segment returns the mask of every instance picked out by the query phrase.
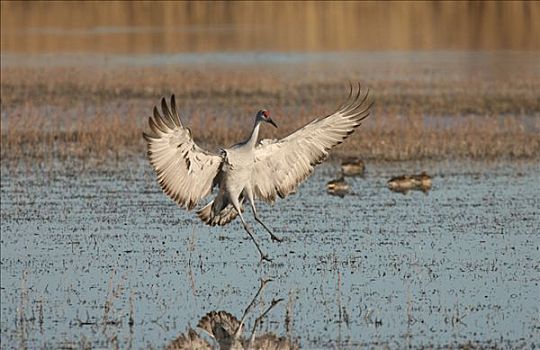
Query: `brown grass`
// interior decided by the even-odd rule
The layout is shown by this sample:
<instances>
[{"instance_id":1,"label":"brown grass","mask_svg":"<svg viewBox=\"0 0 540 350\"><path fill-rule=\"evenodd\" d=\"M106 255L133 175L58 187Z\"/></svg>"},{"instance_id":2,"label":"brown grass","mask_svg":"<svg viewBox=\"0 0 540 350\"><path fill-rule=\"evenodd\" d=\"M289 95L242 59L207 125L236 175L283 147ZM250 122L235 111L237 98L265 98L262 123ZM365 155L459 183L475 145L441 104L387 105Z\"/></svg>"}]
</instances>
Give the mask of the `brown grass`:
<instances>
[{"instance_id":1,"label":"brown grass","mask_svg":"<svg viewBox=\"0 0 540 350\"><path fill-rule=\"evenodd\" d=\"M213 150L222 145L230 145L245 138L250 130L254 113L261 107L268 108L280 126L277 130L263 129L263 137L283 137L314 118L331 112L348 93L342 77L319 79L253 68L231 69L172 69L167 67L113 70L86 68L3 69L1 98L2 112L1 162L44 161L79 159L95 163L106 163L132 156L142 157L145 153L145 146L141 135L154 104L158 104L160 97L176 93L182 117L201 145ZM536 157L540 154L540 99L535 91L540 91L540 81L524 78L512 80L491 80L473 79L425 81L421 80L399 81L372 79L365 82L372 90L376 105L371 116L349 140L335 150L335 156L356 156L369 159L394 160L467 157L473 158Z\"/></svg>"}]
</instances>

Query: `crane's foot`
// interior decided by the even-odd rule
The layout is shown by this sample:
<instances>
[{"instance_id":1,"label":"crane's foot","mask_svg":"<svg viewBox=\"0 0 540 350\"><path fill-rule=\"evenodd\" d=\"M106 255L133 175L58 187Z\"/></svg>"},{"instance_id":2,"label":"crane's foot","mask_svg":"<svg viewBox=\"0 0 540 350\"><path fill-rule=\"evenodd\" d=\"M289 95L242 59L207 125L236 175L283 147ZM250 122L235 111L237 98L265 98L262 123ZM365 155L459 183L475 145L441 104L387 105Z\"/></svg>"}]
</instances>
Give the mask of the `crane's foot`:
<instances>
[{"instance_id":1,"label":"crane's foot","mask_svg":"<svg viewBox=\"0 0 540 350\"><path fill-rule=\"evenodd\" d=\"M262 264L264 261L271 262L274 260L270 258L269 259L268 255L262 254L261 252L261 257L259 263L260 264Z\"/></svg>"},{"instance_id":2,"label":"crane's foot","mask_svg":"<svg viewBox=\"0 0 540 350\"><path fill-rule=\"evenodd\" d=\"M279 238L279 237L271 233L270 236L271 236L271 240L274 242L279 242L279 243L283 242L283 238Z\"/></svg>"},{"instance_id":3,"label":"crane's foot","mask_svg":"<svg viewBox=\"0 0 540 350\"><path fill-rule=\"evenodd\" d=\"M283 242L283 240L284 239L280 238L274 234L273 233L259 218L257 215L255 217L256 221L260 223L269 234L271 236L271 240L274 242Z\"/></svg>"}]
</instances>

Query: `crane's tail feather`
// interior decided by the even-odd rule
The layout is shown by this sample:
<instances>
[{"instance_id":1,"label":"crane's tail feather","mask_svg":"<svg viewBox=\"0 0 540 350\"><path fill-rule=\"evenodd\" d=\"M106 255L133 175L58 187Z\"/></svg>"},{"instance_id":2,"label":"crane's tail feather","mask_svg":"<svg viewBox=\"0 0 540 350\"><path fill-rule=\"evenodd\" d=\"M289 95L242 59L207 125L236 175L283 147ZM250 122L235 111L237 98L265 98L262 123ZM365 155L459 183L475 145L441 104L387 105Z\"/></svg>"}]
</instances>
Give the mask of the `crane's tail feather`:
<instances>
[{"instance_id":1,"label":"crane's tail feather","mask_svg":"<svg viewBox=\"0 0 540 350\"><path fill-rule=\"evenodd\" d=\"M233 220L238 216L238 213L234 207L227 201L224 203L220 203L221 211L214 203L214 201L212 201L199 210L197 212L198 217L207 224L213 226L217 225L222 226L227 224ZM243 213L243 208L241 205L241 209Z\"/></svg>"}]
</instances>

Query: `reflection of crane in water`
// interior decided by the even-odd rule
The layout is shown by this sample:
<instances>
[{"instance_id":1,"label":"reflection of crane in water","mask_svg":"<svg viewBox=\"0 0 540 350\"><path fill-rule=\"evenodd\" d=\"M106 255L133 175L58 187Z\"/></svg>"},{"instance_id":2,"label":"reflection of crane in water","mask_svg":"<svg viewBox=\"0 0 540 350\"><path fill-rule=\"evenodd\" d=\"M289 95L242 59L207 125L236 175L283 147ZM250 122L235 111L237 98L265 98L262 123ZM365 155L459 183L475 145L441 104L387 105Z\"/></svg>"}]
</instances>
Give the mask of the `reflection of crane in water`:
<instances>
[{"instance_id":1,"label":"reflection of crane in water","mask_svg":"<svg viewBox=\"0 0 540 350\"><path fill-rule=\"evenodd\" d=\"M265 286L270 280L263 280L257 292L239 320L231 314L225 311L213 311L207 314L199 320L197 327L202 330L212 338L217 343L220 350L227 349L232 349L236 350L245 349L277 350L298 349L298 345L283 337L279 337L272 333L266 333L260 336L256 336L256 331L262 320L274 306L278 304L283 299L273 299L270 305L255 321L252 330L251 336L249 339L242 336L245 318L254 305L256 300ZM180 336L167 345L166 350L185 350L189 349L208 350L214 349L210 344L194 330L190 328L187 333Z\"/></svg>"},{"instance_id":2,"label":"reflection of crane in water","mask_svg":"<svg viewBox=\"0 0 540 350\"><path fill-rule=\"evenodd\" d=\"M259 218L254 202L255 197L273 204L277 196L283 198L295 191L299 184L311 174L315 165L323 161L328 155L328 150L345 140L368 115L372 104L368 98L369 91L362 92L360 85L354 95L352 85L348 100L333 113L324 118L316 119L283 139L258 141L260 124L264 122L277 126L266 110L261 110L257 113L250 137L245 141L227 149L222 149L220 154L213 154L201 148L194 142L190 130L182 125L177 111L174 94L171 98L170 108L162 98L162 115L154 106L154 116L149 118L151 132L142 134L147 141L149 159L157 174L158 180L164 192L181 206L189 210L193 209L202 198L210 194L213 187L217 185L219 189L217 196L209 203L198 211L198 216L209 225L224 225L239 216L244 228L254 242L262 260L269 260L261 250L242 214L244 198L248 199L256 221L262 225L274 241L281 241Z\"/></svg>"}]
</instances>

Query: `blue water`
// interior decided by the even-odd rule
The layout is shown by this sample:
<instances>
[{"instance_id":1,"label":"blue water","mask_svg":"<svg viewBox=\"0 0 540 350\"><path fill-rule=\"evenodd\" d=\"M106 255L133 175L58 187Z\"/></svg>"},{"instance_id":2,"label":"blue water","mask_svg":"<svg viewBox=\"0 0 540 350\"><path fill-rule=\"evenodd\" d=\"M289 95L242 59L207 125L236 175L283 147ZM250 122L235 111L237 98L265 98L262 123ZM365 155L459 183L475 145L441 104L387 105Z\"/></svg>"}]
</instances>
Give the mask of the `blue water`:
<instances>
[{"instance_id":1,"label":"blue water","mask_svg":"<svg viewBox=\"0 0 540 350\"><path fill-rule=\"evenodd\" d=\"M121 67L182 66L191 67L195 65L221 67L231 65L285 65L324 64L333 66L334 70L346 67L365 67L368 72L374 69L377 74L385 73L391 74L393 79L405 66L414 69L416 73L431 72L434 67L449 80L457 73L462 74L482 73L494 75L527 69L534 76L540 75L540 66L537 52L517 51L471 51L449 50L415 51L372 51L299 52L257 51L204 52L200 53L184 52L178 53L124 54L76 53L54 53L24 54L1 52L1 68L22 67L49 67L53 66L64 67L98 66L102 68L109 66L115 68Z\"/></svg>"},{"instance_id":2,"label":"blue water","mask_svg":"<svg viewBox=\"0 0 540 350\"><path fill-rule=\"evenodd\" d=\"M298 193L271 206L258 204L262 219L279 235L285 237L285 243L273 243L247 210L246 218L253 224L262 247L275 261L260 266L257 251L237 221L223 228L204 226L193 213L185 212L162 194L145 159L138 159L111 167L62 168L63 164L50 165L47 171L12 168L2 163L1 194L1 300L2 348L79 346L136 348L161 347L195 324L206 312L224 309L239 317L258 288L260 278L273 277L247 321L248 327L273 297L285 299L269 313L261 329L293 337L305 348L375 346L405 347L444 346L469 342L514 347L540 345L539 329L540 235L540 188L536 185L540 168L538 161L496 163L463 161L443 162L368 163L366 178L349 178L354 193L343 198L326 195L325 184L337 173L337 164L325 164L301 186ZM389 192L384 183L393 175L424 170L434 175L433 188L429 193L411 192L406 195ZM286 327L287 311L292 319ZM135 324L128 325L131 314Z\"/></svg>"}]
</instances>

